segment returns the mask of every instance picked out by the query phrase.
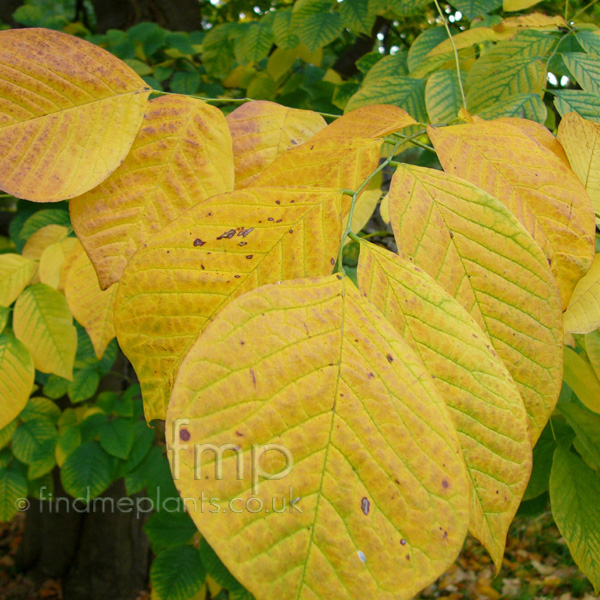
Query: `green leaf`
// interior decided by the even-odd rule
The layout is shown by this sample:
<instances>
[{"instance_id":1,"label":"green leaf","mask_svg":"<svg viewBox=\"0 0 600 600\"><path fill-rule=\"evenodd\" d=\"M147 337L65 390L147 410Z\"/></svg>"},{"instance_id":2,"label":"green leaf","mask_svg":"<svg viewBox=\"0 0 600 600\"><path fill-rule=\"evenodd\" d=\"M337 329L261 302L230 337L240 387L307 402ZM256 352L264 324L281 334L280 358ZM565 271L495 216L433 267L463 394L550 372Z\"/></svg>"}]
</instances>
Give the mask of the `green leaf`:
<instances>
[{"instance_id":1,"label":"green leaf","mask_svg":"<svg viewBox=\"0 0 600 600\"><path fill-rule=\"evenodd\" d=\"M68 425L61 430L57 441L56 452L56 456L59 466L62 466L65 460L81 443L82 438L80 429L74 425Z\"/></svg>"},{"instance_id":2,"label":"green leaf","mask_svg":"<svg viewBox=\"0 0 600 600\"><path fill-rule=\"evenodd\" d=\"M450 4L466 16L468 20L472 20L478 17L494 11L502 6L502 0L450 0Z\"/></svg>"},{"instance_id":3,"label":"green leaf","mask_svg":"<svg viewBox=\"0 0 600 600\"><path fill-rule=\"evenodd\" d=\"M100 380L100 376L98 372L94 367L74 371L72 382L68 382L67 389L68 395L72 403L78 403L89 399L93 397L98 387Z\"/></svg>"},{"instance_id":4,"label":"green leaf","mask_svg":"<svg viewBox=\"0 0 600 600\"><path fill-rule=\"evenodd\" d=\"M37 418L23 423L18 427L13 436L12 447L15 457L22 462L26 464L30 464L38 458L40 449L47 440L56 442L58 435L55 424L51 420L43 418Z\"/></svg>"},{"instance_id":5,"label":"green leaf","mask_svg":"<svg viewBox=\"0 0 600 600\"><path fill-rule=\"evenodd\" d=\"M401 76L390 76L375 80L370 80L368 85L362 88L351 97L345 109L345 113L360 107L375 104L390 104L402 107L417 121L422 122L427 119L425 100L425 80Z\"/></svg>"},{"instance_id":6,"label":"green leaf","mask_svg":"<svg viewBox=\"0 0 600 600\"><path fill-rule=\"evenodd\" d=\"M2 333L6 326L11 313L11 308L7 307L0 306L0 333Z\"/></svg>"},{"instance_id":7,"label":"green leaf","mask_svg":"<svg viewBox=\"0 0 600 600\"><path fill-rule=\"evenodd\" d=\"M127 459L134 443L135 433L133 424L129 419L117 418L107 422L100 428L100 443L103 449L109 454L123 460Z\"/></svg>"},{"instance_id":8,"label":"green leaf","mask_svg":"<svg viewBox=\"0 0 600 600\"><path fill-rule=\"evenodd\" d=\"M145 421L137 421L133 427L134 433L134 439L133 446L126 463L126 467L124 469L124 473L128 473L136 468L146 456L151 448L155 438L155 431L148 426Z\"/></svg>"},{"instance_id":9,"label":"green leaf","mask_svg":"<svg viewBox=\"0 0 600 600\"><path fill-rule=\"evenodd\" d=\"M125 59L124 62L134 70L139 75L143 76L152 74L153 70L151 66L137 59Z\"/></svg>"},{"instance_id":10,"label":"green leaf","mask_svg":"<svg viewBox=\"0 0 600 600\"><path fill-rule=\"evenodd\" d=\"M410 16L417 15L426 6L432 2L432 0L390 0L389 7L394 13L400 16Z\"/></svg>"},{"instance_id":11,"label":"green leaf","mask_svg":"<svg viewBox=\"0 0 600 600\"><path fill-rule=\"evenodd\" d=\"M153 591L153 597L157 600L187 600L199 592L204 584L206 575L198 550L189 544L168 549L160 553L155 559L151 568L150 574Z\"/></svg>"},{"instance_id":12,"label":"green leaf","mask_svg":"<svg viewBox=\"0 0 600 600\"><path fill-rule=\"evenodd\" d=\"M14 308L13 326L16 337L22 341L31 353L36 369L46 373L53 373L72 380L72 374L77 342L76 330L73 324L73 318L66 301L64 295L47 285L39 283L28 287L18 298Z\"/></svg>"},{"instance_id":13,"label":"green leaf","mask_svg":"<svg viewBox=\"0 0 600 600\"><path fill-rule=\"evenodd\" d=\"M600 588L600 479L596 473L586 465L580 457L558 445L555 451L550 480L550 496L553 516L558 528L568 547L575 562L592 583L597 594Z\"/></svg>"},{"instance_id":14,"label":"green leaf","mask_svg":"<svg viewBox=\"0 0 600 600\"><path fill-rule=\"evenodd\" d=\"M7 522L17 513L17 501L27 497L28 491L28 486L27 479L22 468L14 462L4 469L0 469L0 522Z\"/></svg>"},{"instance_id":15,"label":"green leaf","mask_svg":"<svg viewBox=\"0 0 600 600\"><path fill-rule=\"evenodd\" d=\"M240 585L234 576L229 571L209 544L204 537L202 538L200 544L199 549L202 561L209 575L222 587L229 590Z\"/></svg>"},{"instance_id":16,"label":"green leaf","mask_svg":"<svg viewBox=\"0 0 600 600\"><path fill-rule=\"evenodd\" d=\"M5 427L20 413L26 404L33 387L35 372L32 358L25 345L11 335L0 334L0 380L0 427Z\"/></svg>"},{"instance_id":17,"label":"green leaf","mask_svg":"<svg viewBox=\"0 0 600 600\"><path fill-rule=\"evenodd\" d=\"M44 395L52 399L58 399L67 394L67 391L70 383L68 380L56 375L50 375L48 379L44 385L43 390Z\"/></svg>"},{"instance_id":18,"label":"green leaf","mask_svg":"<svg viewBox=\"0 0 600 600\"><path fill-rule=\"evenodd\" d=\"M400 51L395 54L386 56L373 65L366 74L361 86L365 87L373 81L377 81L382 78L390 76L397 76L408 75L408 67L407 63L408 53L404 51Z\"/></svg>"},{"instance_id":19,"label":"green leaf","mask_svg":"<svg viewBox=\"0 0 600 600\"><path fill-rule=\"evenodd\" d=\"M430 123L441 123L451 121L457 118L459 110L463 107L462 97L460 91L458 75L457 71L451 70L441 70L433 73L427 81L425 92L425 100Z\"/></svg>"},{"instance_id":20,"label":"green leaf","mask_svg":"<svg viewBox=\"0 0 600 600\"><path fill-rule=\"evenodd\" d=\"M234 56L233 47L230 37L234 32L236 24L230 23L214 26L206 35L203 44L202 60L209 74L217 77L224 78L231 71L234 61Z\"/></svg>"},{"instance_id":21,"label":"green leaf","mask_svg":"<svg viewBox=\"0 0 600 600\"><path fill-rule=\"evenodd\" d=\"M600 56L577 52L571 53L563 53L562 57L567 67L581 87L586 92L597 95L600 94Z\"/></svg>"},{"instance_id":22,"label":"green leaf","mask_svg":"<svg viewBox=\"0 0 600 600\"><path fill-rule=\"evenodd\" d=\"M0 449L4 448L12 439L13 435L17 428L17 418L4 427L0 429Z\"/></svg>"},{"instance_id":23,"label":"green leaf","mask_svg":"<svg viewBox=\"0 0 600 600\"><path fill-rule=\"evenodd\" d=\"M600 31L583 30L578 32L574 35L581 46L587 53L592 54L600 55Z\"/></svg>"},{"instance_id":24,"label":"green leaf","mask_svg":"<svg viewBox=\"0 0 600 600\"><path fill-rule=\"evenodd\" d=\"M410 47L407 60L408 68L411 73L421 67L425 61L428 53L439 44L447 39L447 32L443 26L438 26L427 30L418 36Z\"/></svg>"},{"instance_id":25,"label":"green leaf","mask_svg":"<svg viewBox=\"0 0 600 600\"><path fill-rule=\"evenodd\" d=\"M369 36L375 20L375 13L369 10L369 4L368 0L342 0L340 7L340 15L345 26L354 33L363 33Z\"/></svg>"},{"instance_id":26,"label":"green leaf","mask_svg":"<svg viewBox=\"0 0 600 600\"><path fill-rule=\"evenodd\" d=\"M531 93L540 94L545 84L546 62L556 43L556 38L546 33L531 31L525 31L511 40L499 42L487 51L475 64L470 71L467 80L467 99L469 110L476 111L495 104L512 96Z\"/></svg>"},{"instance_id":27,"label":"green leaf","mask_svg":"<svg viewBox=\"0 0 600 600\"><path fill-rule=\"evenodd\" d=\"M108 420L108 416L101 412L96 412L88 415L79 425L83 443L94 440L99 437L100 430Z\"/></svg>"},{"instance_id":28,"label":"green leaf","mask_svg":"<svg viewBox=\"0 0 600 600\"><path fill-rule=\"evenodd\" d=\"M559 409L575 432L577 436L574 441L575 448L590 467L596 471L600 470L600 415L594 413L579 406L573 402L569 402L560 405Z\"/></svg>"},{"instance_id":29,"label":"green leaf","mask_svg":"<svg viewBox=\"0 0 600 600\"><path fill-rule=\"evenodd\" d=\"M504 99L496 103L473 112L484 119L492 119L504 117L515 117L532 120L542 124L545 123L547 116L547 108L540 95L532 93L527 94L518 94Z\"/></svg>"},{"instance_id":30,"label":"green leaf","mask_svg":"<svg viewBox=\"0 0 600 600\"><path fill-rule=\"evenodd\" d=\"M157 446L152 446L141 462L129 472L125 475L125 482L127 493L130 496L144 489L147 485L153 481L153 473L160 468L161 463L166 460L162 452L161 448Z\"/></svg>"},{"instance_id":31,"label":"green leaf","mask_svg":"<svg viewBox=\"0 0 600 600\"><path fill-rule=\"evenodd\" d=\"M197 531L196 526L187 512L179 511L163 510L153 514L144 526L146 533L154 551L157 552L163 549L181 545L189 542Z\"/></svg>"},{"instance_id":32,"label":"green leaf","mask_svg":"<svg viewBox=\"0 0 600 600\"><path fill-rule=\"evenodd\" d=\"M164 46L167 33L168 32L156 24L149 22L142 22L130 28L127 33L130 40L134 42L141 42L145 56L149 56L153 54L159 49Z\"/></svg>"},{"instance_id":33,"label":"green leaf","mask_svg":"<svg viewBox=\"0 0 600 600\"><path fill-rule=\"evenodd\" d=\"M66 459L60 472L61 481L66 492L75 498L79 498L85 501L101 494L110 484L112 480L113 462L111 458L96 441L88 441L77 447Z\"/></svg>"},{"instance_id":34,"label":"green leaf","mask_svg":"<svg viewBox=\"0 0 600 600\"><path fill-rule=\"evenodd\" d=\"M272 29L274 34L274 40L278 47L285 49L294 49L299 45L300 41L295 30L291 27L292 13L292 9L285 9L283 10L278 10L275 14L274 20L272 25Z\"/></svg>"},{"instance_id":35,"label":"green leaf","mask_svg":"<svg viewBox=\"0 0 600 600\"><path fill-rule=\"evenodd\" d=\"M310 0L305 3L298 10L293 12L291 27L295 29L301 41L306 45L310 52L327 45L339 36L344 26L342 19L339 13L330 12L331 4L330 0Z\"/></svg>"},{"instance_id":36,"label":"green leaf","mask_svg":"<svg viewBox=\"0 0 600 600\"><path fill-rule=\"evenodd\" d=\"M175 73L170 81L169 86L172 92L183 94L192 95L196 93L200 87L201 79L200 74L196 71L192 71L188 72L184 71L180 71Z\"/></svg>"},{"instance_id":37,"label":"green leaf","mask_svg":"<svg viewBox=\"0 0 600 600\"><path fill-rule=\"evenodd\" d=\"M570 112L576 112L586 119L600 123L600 98L598 95L578 90L562 90L553 92L555 95L555 106L561 117Z\"/></svg>"},{"instance_id":38,"label":"green leaf","mask_svg":"<svg viewBox=\"0 0 600 600\"><path fill-rule=\"evenodd\" d=\"M186 55L192 55L196 54L196 52L186 33L182 32L172 32L168 33L165 39L165 44L169 47L178 50L181 54Z\"/></svg>"},{"instance_id":39,"label":"green leaf","mask_svg":"<svg viewBox=\"0 0 600 600\"><path fill-rule=\"evenodd\" d=\"M45 209L37 211L26 219L22 227L15 236L11 236L19 252L21 252L27 240L38 230L45 226L54 224L69 227L71 226L70 219L68 211L54 208L55 209Z\"/></svg>"},{"instance_id":40,"label":"green leaf","mask_svg":"<svg viewBox=\"0 0 600 600\"><path fill-rule=\"evenodd\" d=\"M47 419L56 425L61 414L60 408L52 401L42 397L31 397L22 412L19 415L19 419L24 422L40 418Z\"/></svg>"},{"instance_id":41,"label":"green leaf","mask_svg":"<svg viewBox=\"0 0 600 600\"><path fill-rule=\"evenodd\" d=\"M259 22L252 22L244 35L238 38L235 45L235 53L238 63L243 64L257 63L268 56L274 39L272 27L273 15L267 12L268 19L264 17Z\"/></svg>"}]
</instances>

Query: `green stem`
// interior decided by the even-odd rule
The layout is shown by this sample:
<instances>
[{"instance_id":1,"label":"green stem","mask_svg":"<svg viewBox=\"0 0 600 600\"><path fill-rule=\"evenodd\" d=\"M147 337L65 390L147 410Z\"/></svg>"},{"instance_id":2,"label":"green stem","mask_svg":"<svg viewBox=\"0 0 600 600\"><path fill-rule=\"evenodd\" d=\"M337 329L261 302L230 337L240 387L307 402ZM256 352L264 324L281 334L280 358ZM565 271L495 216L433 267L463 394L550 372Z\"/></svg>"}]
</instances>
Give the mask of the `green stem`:
<instances>
[{"instance_id":1,"label":"green stem","mask_svg":"<svg viewBox=\"0 0 600 600\"><path fill-rule=\"evenodd\" d=\"M564 18L567 23L568 23L568 18L569 4L569 0L566 0L565 7L565 13Z\"/></svg>"},{"instance_id":2,"label":"green stem","mask_svg":"<svg viewBox=\"0 0 600 600\"><path fill-rule=\"evenodd\" d=\"M549 66L551 61L557 53L559 48L563 41L569 37L570 35L574 33L574 30L571 30L567 33L559 40L550 56L549 57L546 63L544 75L543 80L543 85L546 85L549 70ZM541 93L542 99L546 90L543 86Z\"/></svg>"},{"instance_id":3,"label":"green stem","mask_svg":"<svg viewBox=\"0 0 600 600\"><path fill-rule=\"evenodd\" d=\"M375 237L391 237L394 235L393 234L387 231L376 231L362 236L355 236L352 232L350 236L352 240L356 237L358 239L354 241L357 241L361 239L369 239Z\"/></svg>"},{"instance_id":4,"label":"green stem","mask_svg":"<svg viewBox=\"0 0 600 600\"><path fill-rule=\"evenodd\" d=\"M461 73L460 62L458 51L455 44L445 15L440 6L438 0L434 0L436 7L445 27L447 34L453 49L456 64L458 79L458 83L460 91L464 109L467 110L467 102L462 83Z\"/></svg>"}]
</instances>

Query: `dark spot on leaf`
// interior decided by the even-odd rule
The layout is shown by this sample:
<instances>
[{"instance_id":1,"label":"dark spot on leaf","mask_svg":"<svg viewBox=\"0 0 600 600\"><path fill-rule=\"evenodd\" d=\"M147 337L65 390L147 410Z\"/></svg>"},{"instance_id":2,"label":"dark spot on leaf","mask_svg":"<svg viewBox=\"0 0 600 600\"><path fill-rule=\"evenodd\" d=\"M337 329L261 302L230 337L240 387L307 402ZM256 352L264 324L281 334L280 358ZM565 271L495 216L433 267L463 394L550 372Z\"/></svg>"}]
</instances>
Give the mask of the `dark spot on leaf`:
<instances>
[{"instance_id":1,"label":"dark spot on leaf","mask_svg":"<svg viewBox=\"0 0 600 600\"><path fill-rule=\"evenodd\" d=\"M453 238L454 236L453 232L451 231L449 232L450 238Z\"/></svg>"},{"instance_id":2,"label":"dark spot on leaf","mask_svg":"<svg viewBox=\"0 0 600 600\"><path fill-rule=\"evenodd\" d=\"M235 432L237 436L242 437L245 435L242 432L238 431Z\"/></svg>"},{"instance_id":3,"label":"dark spot on leaf","mask_svg":"<svg viewBox=\"0 0 600 600\"><path fill-rule=\"evenodd\" d=\"M392 354L387 354L387 356L386 357L389 363L392 363L394 359L393 358L391 355Z\"/></svg>"},{"instance_id":4,"label":"dark spot on leaf","mask_svg":"<svg viewBox=\"0 0 600 600\"><path fill-rule=\"evenodd\" d=\"M189 441L191 439L191 435L189 431L186 429L181 429L179 432L180 439L185 442Z\"/></svg>"},{"instance_id":5,"label":"dark spot on leaf","mask_svg":"<svg viewBox=\"0 0 600 600\"><path fill-rule=\"evenodd\" d=\"M292 234L293 232L292 228L291 230L290 228L289 233Z\"/></svg>"},{"instance_id":6,"label":"dark spot on leaf","mask_svg":"<svg viewBox=\"0 0 600 600\"><path fill-rule=\"evenodd\" d=\"M245 345L245 341L241 340L240 343L240 345L243 345L241 346Z\"/></svg>"},{"instance_id":7,"label":"dark spot on leaf","mask_svg":"<svg viewBox=\"0 0 600 600\"><path fill-rule=\"evenodd\" d=\"M410 556L408 553L406 556L406 560L410 561L411 559L410 560Z\"/></svg>"},{"instance_id":8,"label":"dark spot on leaf","mask_svg":"<svg viewBox=\"0 0 600 600\"><path fill-rule=\"evenodd\" d=\"M251 233L252 232L254 228L243 229L242 227L242 230L237 234L238 238L240 236L245 237Z\"/></svg>"},{"instance_id":9,"label":"dark spot on leaf","mask_svg":"<svg viewBox=\"0 0 600 600\"><path fill-rule=\"evenodd\" d=\"M374 374L371 372L368 373L368 378L370 379L374 378Z\"/></svg>"},{"instance_id":10,"label":"dark spot on leaf","mask_svg":"<svg viewBox=\"0 0 600 600\"><path fill-rule=\"evenodd\" d=\"M238 274L237 274L233 277L238 278L242 277Z\"/></svg>"},{"instance_id":11,"label":"dark spot on leaf","mask_svg":"<svg viewBox=\"0 0 600 600\"><path fill-rule=\"evenodd\" d=\"M253 257L253 255L248 255L244 258L248 259L252 259Z\"/></svg>"},{"instance_id":12,"label":"dark spot on leaf","mask_svg":"<svg viewBox=\"0 0 600 600\"><path fill-rule=\"evenodd\" d=\"M290 203L291 205L291 203L295 203L295 200L291 200Z\"/></svg>"},{"instance_id":13,"label":"dark spot on leaf","mask_svg":"<svg viewBox=\"0 0 600 600\"><path fill-rule=\"evenodd\" d=\"M279 205L280 203L280 201L278 200L274 202Z\"/></svg>"},{"instance_id":14,"label":"dark spot on leaf","mask_svg":"<svg viewBox=\"0 0 600 600\"><path fill-rule=\"evenodd\" d=\"M332 258L330 260L331 265L334 266L335 264L335 260L336 259Z\"/></svg>"},{"instance_id":15,"label":"dark spot on leaf","mask_svg":"<svg viewBox=\"0 0 600 600\"><path fill-rule=\"evenodd\" d=\"M368 515L370 508L370 504L369 500L365 497L363 497L361 501L361 508L364 514Z\"/></svg>"},{"instance_id":16,"label":"dark spot on leaf","mask_svg":"<svg viewBox=\"0 0 600 600\"><path fill-rule=\"evenodd\" d=\"M399 480L395 479L393 480L399 485L400 484Z\"/></svg>"},{"instance_id":17,"label":"dark spot on leaf","mask_svg":"<svg viewBox=\"0 0 600 600\"><path fill-rule=\"evenodd\" d=\"M275 222L278 223L282 222L282 219L279 219Z\"/></svg>"},{"instance_id":18,"label":"dark spot on leaf","mask_svg":"<svg viewBox=\"0 0 600 600\"><path fill-rule=\"evenodd\" d=\"M204 270L205 270L205 267L202 263L201 265L201 269Z\"/></svg>"},{"instance_id":19,"label":"dark spot on leaf","mask_svg":"<svg viewBox=\"0 0 600 600\"><path fill-rule=\"evenodd\" d=\"M247 245L247 242L242 242L238 243L238 246L243 246Z\"/></svg>"},{"instance_id":20,"label":"dark spot on leaf","mask_svg":"<svg viewBox=\"0 0 600 600\"><path fill-rule=\"evenodd\" d=\"M338 280L341 280L342 278L342 276L338 274L336 276Z\"/></svg>"},{"instance_id":21,"label":"dark spot on leaf","mask_svg":"<svg viewBox=\"0 0 600 600\"><path fill-rule=\"evenodd\" d=\"M442 480L442 485L444 488L448 488L449 486L449 482L446 480Z\"/></svg>"},{"instance_id":22,"label":"dark spot on leaf","mask_svg":"<svg viewBox=\"0 0 600 600\"><path fill-rule=\"evenodd\" d=\"M400 542L401 545L406 545L407 542L406 541L403 537Z\"/></svg>"},{"instance_id":23,"label":"dark spot on leaf","mask_svg":"<svg viewBox=\"0 0 600 600\"><path fill-rule=\"evenodd\" d=\"M254 387L256 388L256 379L255 374L253 370L254 369L250 369L250 372L252 379Z\"/></svg>"},{"instance_id":24,"label":"dark spot on leaf","mask_svg":"<svg viewBox=\"0 0 600 600\"><path fill-rule=\"evenodd\" d=\"M270 217L266 220L270 221L274 221L274 218L272 217Z\"/></svg>"},{"instance_id":25,"label":"dark spot on leaf","mask_svg":"<svg viewBox=\"0 0 600 600\"><path fill-rule=\"evenodd\" d=\"M236 230L234 229L230 229L222 234L218 237L216 238L217 240L226 239L230 239L236 235Z\"/></svg>"},{"instance_id":26,"label":"dark spot on leaf","mask_svg":"<svg viewBox=\"0 0 600 600\"><path fill-rule=\"evenodd\" d=\"M199 238L196 238L193 243L194 246L197 247L202 246L206 243Z\"/></svg>"}]
</instances>

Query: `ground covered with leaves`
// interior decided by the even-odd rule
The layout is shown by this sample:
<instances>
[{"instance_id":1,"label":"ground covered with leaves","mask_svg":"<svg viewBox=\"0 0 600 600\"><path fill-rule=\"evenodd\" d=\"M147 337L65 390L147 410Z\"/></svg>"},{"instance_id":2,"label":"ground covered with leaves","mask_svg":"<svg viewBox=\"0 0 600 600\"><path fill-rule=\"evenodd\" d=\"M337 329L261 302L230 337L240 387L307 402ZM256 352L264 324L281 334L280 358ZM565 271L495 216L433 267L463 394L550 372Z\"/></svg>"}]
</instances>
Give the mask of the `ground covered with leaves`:
<instances>
[{"instance_id":1,"label":"ground covered with leaves","mask_svg":"<svg viewBox=\"0 0 600 600\"><path fill-rule=\"evenodd\" d=\"M540 600L554 598L562 600L594 600L600 597L593 594L592 586L573 563L565 543L552 520L550 511L535 518L518 517L510 529L503 566L499 576L494 577L494 568L488 555L479 543L469 536L459 558L446 574L420 594L419 599L466 600L470 599L491 600ZM0 525L0 599L5 600L60 600L62 596L61 583L52 579L37 583L18 573L15 563L17 549L21 541L25 515L20 514L10 523ZM139 600L148 600L150 590L140 591Z\"/></svg>"}]
</instances>

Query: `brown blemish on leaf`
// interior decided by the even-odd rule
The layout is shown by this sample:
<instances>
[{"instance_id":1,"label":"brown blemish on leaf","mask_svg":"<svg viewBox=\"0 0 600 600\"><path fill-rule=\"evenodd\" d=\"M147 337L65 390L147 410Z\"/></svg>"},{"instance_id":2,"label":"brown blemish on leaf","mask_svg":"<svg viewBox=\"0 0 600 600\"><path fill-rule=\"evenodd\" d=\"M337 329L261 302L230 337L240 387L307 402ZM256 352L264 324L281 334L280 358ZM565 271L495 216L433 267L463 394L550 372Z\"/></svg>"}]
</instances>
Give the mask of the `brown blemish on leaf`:
<instances>
[{"instance_id":1,"label":"brown blemish on leaf","mask_svg":"<svg viewBox=\"0 0 600 600\"><path fill-rule=\"evenodd\" d=\"M361 508L364 514L368 516L370 508L370 503L368 499L369 498L363 497L361 501Z\"/></svg>"},{"instance_id":2,"label":"brown blemish on leaf","mask_svg":"<svg viewBox=\"0 0 600 600\"><path fill-rule=\"evenodd\" d=\"M266 220L270 221L274 221L274 218L272 217L270 217Z\"/></svg>"},{"instance_id":3,"label":"brown blemish on leaf","mask_svg":"<svg viewBox=\"0 0 600 600\"><path fill-rule=\"evenodd\" d=\"M242 432L238 431L235 432L237 436L242 437L245 435Z\"/></svg>"},{"instance_id":4,"label":"brown blemish on leaf","mask_svg":"<svg viewBox=\"0 0 600 600\"><path fill-rule=\"evenodd\" d=\"M247 242L242 242L238 243L238 246L243 246L247 245Z\"/></svg>"},{"instance_id":5,"label":"brown blemish on leaf","mask_svg":"<svg viewBox=\"0 0 600 600\"><path fill-rule=\"evenodd\" d=\"M449 487L449 483L446 479L442 480L442 485L444 488L448 488Z\"/></svg>"},{"instance_id":6,"label":"brown blemish on leaf","mask_svg":"<svg viewBox=\"0 0 600 600\"><path fill-rule=\"evenodd\" d=\"M254 387L256 388L256 379L255 374L253 370L254 369L250 369L250 372L252 379Z\"/></svg>"},{"instance_id":7,"label":"brown blemish on leaf","mask_svg":"<svg viewBox=\"0 0 600 600\"><path fill-rule=\"evenodd\" d=\"M330 260L331 265L334 266L335 264L335 260L336 259L332 258Z\"/></svg>"},{"instance_id":8,"label":"brown blemish on leaf","mask_svg":"<svg viewBox=\"0 0 600 600\"><path fill-rule=\"evenodd\" d=\"M400 541L401 546L402 545L406 545L407 541L406 543L406 539L402 538Z\"/></svg>"},{"instance_id":9,"label":"brown blemish on leaf","mask_svg":"<svg viewBox=\"0 0 600 600\"><path fill-rule=\"evenodd\" d=\"M237 274L233 277L238 278L242 277L238 274Z\"/></svg>"},{"instance_id":10,"label":"brown blemish on leaf","mask_svg":"<svg viewBox=\"0 0 600 600\"><path fill-rule=\"evenodd\" d=\"M247 228L249 229L244 229L237 234L239 236L241 236L245 238L248 235L255 229L253 228Z\"/></svg>"},{"instance_id":11,"label":"brown blemish on leaf","mask_svg":"<svg viewBox=\"0 0 600 600\"><path fill-rule=\"evenodd\" d=\"M190 440L191 439L191 435L188 429L181 429L179 432L179 436L182 441L186 442Z\"/></svg>"},{"instance_id":12,"label":"brown blemish on leaf","mask_svg":"<svg viewBox=\"0 0 600 600\"><path fill-rule=\"evenodd\" d=\"M244 258L248 259L252 259L253 257L253 255L246 255L246 257Z\"/></svg>"},{"instance_id":13,"label":"brown blemish on leaf","mask_svg":"<svg viewBox=\"0 0 600 600\"><path fill-rule=\"evenodd\" d=\"M195 247L199 247L203 246L206 242L202 241L200 238L196 238L193 243L193 244Z\"/></svg>"},{"instance_id":14,"label":"brown blemish on leaf","mask_svg":"<svg viewBox=\"0 0 600 600\"><path fill-rule=\"evenodd\" d=\"M215 239L219 240L224 239L229 239L233 238L236 234L236 230L234 229L230 229L222 234L218 237Z\"/></svg>"},{"instance_id":15,"label":"brown blemish on leaf","mask_svg":"<svg viewBox=\"0 0 600 600\"><path fill-rule=\"evenodd\" d=\"M392 356L390 355L392 354L387 354L386 359L387 357L388 362L391 364L393 361L394 360Z\"/></svg>"},{"instance_id":16,"label":"brown blemish on leaf","mask_svg":"<svg viewBox=\"0 0 600 600\"><path fill-rule=\"evenodd\" d=\"M290 228L289 233L292 234L293 232L292 228L291 230Z\"/></svg>"},{"instance_id":17,"label":"brown blemish on leaf","mask_svg":"<svg viewBox=\"0 0 600 600\"><path fill-rule=\"evenodd\" d=\"M281 203L279 202L281 201L277 200L274 202L279 205Z\"/></svg>"},{"instance_id":18,"label":"brown blemish on leaf","mask_svg":"<svg viewBox=\"0 0 600 600\"><path fill-rule=\"evenodd\" d=\"M374 374L371 372L368 373L368 378L370 379L374 378Z\"/></svg>"}]
</instances>

